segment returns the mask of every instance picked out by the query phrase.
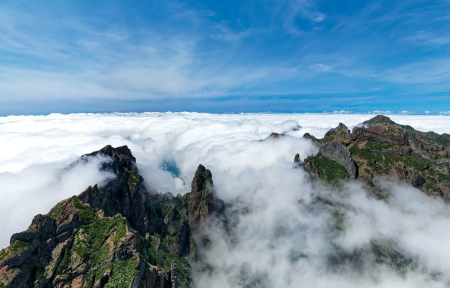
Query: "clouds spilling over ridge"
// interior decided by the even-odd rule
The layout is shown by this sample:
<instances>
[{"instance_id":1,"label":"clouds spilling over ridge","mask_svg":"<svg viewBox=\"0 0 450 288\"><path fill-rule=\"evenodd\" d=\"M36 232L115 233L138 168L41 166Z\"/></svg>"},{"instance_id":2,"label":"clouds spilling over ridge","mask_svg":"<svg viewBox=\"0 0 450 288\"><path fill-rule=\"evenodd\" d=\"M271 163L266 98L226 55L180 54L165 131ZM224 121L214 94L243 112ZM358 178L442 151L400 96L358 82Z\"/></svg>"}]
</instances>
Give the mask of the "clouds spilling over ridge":
<instances>
[{"instance_id":1,"label":"clouds spilling over ridge","mask_svg":"<svg viewBox=\"0 0 450 288\"><path fill-rule=\"evenodd\" d=\"M386 202L369 198L360 183L349 183L339 192L311 183L303 169L292 169L294 154L299 153L302 159L318 150L307 140L300 138L307 132L319 137L342 122L351 127L368 119L370 115L275 114L216 115L193 113L146 113L141 114L86 114L0 117L0 149L9 152L0 154L0 181L2 185L0 207L0 247L8 246L10 234L26 229L35 214L48 212L53 205L63 199L82 192L87 186L104 181L112 176L97 171L99 162L108 159L96 159L86 164L80 163L71 169L65 169L81 155L101 148L108 143L114 146L128 145L137 159L137 165L148 186L161 192L184 193L190 191L190 182L198 165L202 164L212 171L216 191L219 197L227 201L239 201L236 207L243 208L230 236L218 228L210 230L214 245L206 256L213 270L210 274L194 275L198 287L421 287L444 287L450 279L450 271L446 264L450 251L446 247L450 234L450 211L448 205L438 199L429 198L419 191L401 184L385 183L393 196ZM448 132L448 117L442 116L391 115L391 119L423 131ZM407 265L398 268L377 262L370 250L374 243L395 249L405 256ZM333 199L338 205L333 209L315 201L317 197ZM356 254L364 256L356 268L345 256ZM272 132L283 133L287 136L264 141ZM344 222L341 232L335 232L336 216Z\"/></svg>"},{"instance_id":2,"label":"clouds spilling over ridge","mask_svg":"<svg viewBox=\"0 0 450 288\"><path fill-rule=\"evenodd\" d=\"M286 169L278 174L271 174L272 178L264 178L256 194L251 197L242 196L247 202L243 206L245 213L241 213L238 224L233 228L231 237L213 225L210 229L214 244L207 254L208 264L213 267L211 273L198 273L195 278L200 287L425 287L448 287L450 272L446 263L450 253L446 244L450 236L448 232L450 221L449 207L440 199L429 198L421 192L409 186L397 184L389 188L392 194L389 203L368 197L365 190L357 183L350 183L339 192L311 185L305 178ZM315 196L329 197L343 206L330 207L316 200ZM337 217L344 217L343 227L336 230L336 225L343 225Z\"/></svg>"}]
</instances>

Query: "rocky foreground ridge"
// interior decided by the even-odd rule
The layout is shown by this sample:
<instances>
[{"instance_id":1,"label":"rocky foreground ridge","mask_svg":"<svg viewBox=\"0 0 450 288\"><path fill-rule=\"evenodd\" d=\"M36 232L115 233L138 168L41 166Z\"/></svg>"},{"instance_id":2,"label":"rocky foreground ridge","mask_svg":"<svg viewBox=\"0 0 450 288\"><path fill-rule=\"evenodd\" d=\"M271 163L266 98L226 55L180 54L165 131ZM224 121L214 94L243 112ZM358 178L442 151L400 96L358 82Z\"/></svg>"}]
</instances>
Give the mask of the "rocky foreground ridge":
<instances>
[{"instance_id":1,"label":"rocky foreground ridge","mask_svg":"<svg viewBox=\"0 0 450 288\"><path fill-rule=\"evenodd\" d=\"M450 201L450 134L441 135L434 132L420 132L410 126L397 124L385 116L379 115L350 130L342 122L335 128L328 131L322 140L305 133L304 137L312 140L319 148L319 154L307 157L304 162L305 169L314 177L335 185L342 179L356 179L366 183L371 190L381 197L385 196L381 187L377 186L376 176L387 176L393 179L403 180L429 195L438 195ZM298 156L294 161L299 161Z\"/></svg>"},{"instance_id":2,"label":"rocky foreground ridge","mask_svg":"<svg viewBox=\"0 0 450 288\"><path fill-rule=\"evenodd\" d=\"M35 216L32 223L26 231L14 234L11 238L11 245L0 252L0 287L191 287L192 283L190 270L199 265L201 250L209 242L206 234L202 233L207 219L223 209L223 203L214 196L212 173L203 166L199 165L192 183L192 192L182 195L150 193L143 184L143 178L139 175L132 152L125 146L115 148L107 146L100 150L83 156L79 161L87 161L91 158L99 155L108 157L112 160L103 163L101 169L112 172L116 177L101 187L96 185L88 188L80 194L64 200L51 209L48 214Z\"/></svg>"}]
</instances>

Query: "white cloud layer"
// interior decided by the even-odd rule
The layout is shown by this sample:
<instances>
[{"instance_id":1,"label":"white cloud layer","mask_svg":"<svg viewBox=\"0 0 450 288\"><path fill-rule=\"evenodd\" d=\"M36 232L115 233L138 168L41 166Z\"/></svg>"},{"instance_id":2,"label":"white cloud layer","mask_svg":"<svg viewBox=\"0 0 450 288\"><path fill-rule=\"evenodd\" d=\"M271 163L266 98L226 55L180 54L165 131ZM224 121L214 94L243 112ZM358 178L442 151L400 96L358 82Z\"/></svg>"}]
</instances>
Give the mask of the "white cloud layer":
<instances>
[{"instance_id":1,"label":"white cloud layer","mask_svg":"<svg viewBox=\"0 0 450 288\"><path fill-rule=\"evenodd\" d=\"M186 193L198 164L202 164L212 171L216 190L220 198L229 200L239 196L243 204L249 206L249 213L240 216L231 236L227 236L219 229L211 230L214 246L206 256L213 270L210 276L200 275L194 276L198 287L424 287L445 287L450 279L450 270L446 264L450 251L447 244L450 238L450 208L443 201L425 196L422 192L401 184L386 184L393 195L387 203L368 197L360 183L350 183L339 193L310 183L303 169L292 169L294 154L299 153L302 159L318 150L301 137L307 132L321 138L327 131L342 122L350 128L374 116L353 114L259 114L219 115L192 113L144 113L140 114L85 114L37 116L12 116L0 118L0 180L1 185L0 218L0 247L6 247L12 234L26 229L35 214L46 213L60 200L81 192L89 185L101 182L111 176L98 171L99 158L68 170L64 169L83 154L97 150L108 144L115 146L128 145L137 159L137 164L148 186L161 192ZM403 274L370 258L369 248L375 241L387 241L416 263ZM449 132L447 116L390 115L391 119L423 131ZM345 219L343 233L337 233L331 229L333 219L331 211L315 202L317 195L334 198L340 205L338 211ZM330 266L330 258L337 253L361 251L367 255L357 269L349 264ZM285 133L286 137L264 141L272 132Z\"/></svg>"}]
</instances>

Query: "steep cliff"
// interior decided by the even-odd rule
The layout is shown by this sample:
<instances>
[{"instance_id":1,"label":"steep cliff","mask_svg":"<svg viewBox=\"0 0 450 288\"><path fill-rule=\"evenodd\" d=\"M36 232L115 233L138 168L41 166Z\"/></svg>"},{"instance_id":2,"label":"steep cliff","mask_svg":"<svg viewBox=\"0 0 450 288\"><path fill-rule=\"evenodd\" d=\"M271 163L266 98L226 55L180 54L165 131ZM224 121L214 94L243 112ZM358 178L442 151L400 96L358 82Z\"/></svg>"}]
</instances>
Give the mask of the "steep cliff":
<instances>
[{"instance_id":1,"label":"steep cliff","mask_svg":"<svg viewBox=\"0 0 450 288\"><path fill-rule=\"evenodd\" d=\"M199 261L198 252L205 246L203 241L195 241L203 235L202 230L207 220L223 207L222 202L215 197L211 172L200 164L192 182L192 191L184 195L160 194L147 191L140 176L131 151L125 146L114 148L108 145L101 150L82 156L79 161L89 161L91 157L102 156L109 159L102 164L101 169L111 172L116 176L104 185L89 187L79 195L62 201L52 208L48 214L35 216L28 230L12 235L11 245L0 252L0 287L192 287L190 271Z\"/></svg>"}]
</instances>

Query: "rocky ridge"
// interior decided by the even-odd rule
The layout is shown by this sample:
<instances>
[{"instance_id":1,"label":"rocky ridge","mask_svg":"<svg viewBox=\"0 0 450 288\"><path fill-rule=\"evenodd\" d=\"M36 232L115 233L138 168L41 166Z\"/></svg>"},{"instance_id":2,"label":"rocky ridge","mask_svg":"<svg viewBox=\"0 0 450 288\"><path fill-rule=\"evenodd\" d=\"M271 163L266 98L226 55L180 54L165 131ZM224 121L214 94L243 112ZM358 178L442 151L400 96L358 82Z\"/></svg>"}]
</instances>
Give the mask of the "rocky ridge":
<instances>
[{"instance_id":1,"label":"rocky ridge","mask_svg":"<svg viewBox=\"0 0 450 288\"><path fill-rule=\"evenodd\" d=\"M378 180L404 181L429 195L443 198L450 202L450 135L418 131L410 126L397 124L387 117L379 115L355 127L350 131L347 126L341 123L335 128L329 130L321 140L307 133L303 136L319 147L319 152L315 155L308 156L302 164L297 153L294 158L294 164L304 167L311 177L339 189L343 180L355 179L362 182L374 196L382 201L389 201L389 191L385 191L383 187ZM357 271L363 271L368 259L387 266L400 275L405 275L409 271L415 271L419 266L416 258L408 254L392 239L380 238L371 239L370 244L348 251L338 248L329 256L329 264L332 269L338 269L344 267L352 267ZM317 196L315 204L323 209L328 210L331 216L330 224L336 233L343 233L346 229L346 210L343 204L329 195Z\"/></svg>"},{"instance_id":2,"label":"rocky ridge","mask_svg":"<svg viewBox=\"0 0 450 288\"><path fill-rule=\"evenodd\" d=\"M147 191L135 163L136 160L127 146L114 148L109 145L98 151L82 156L79 161L89 161L91 157L102 156L111 159L102 164L101 169L112 172L116 177L104 185L89 187L79 195L63 200L50 210L49 214L36 216L27 230L13 235L10 240L11 245L0 252L0 287L192 287L191 270L202 263L199 257L209 239L203 231L208 219L223 210L223 203L215 197L211 172L203 166L199 165L192 182L192 191L184 195L161 194Z\"/></svg>"},{"instance_id":3,"label":"rocky ridge","mask_svg":"<svg viewBox=\"0 0 450 288\"><path fill-rule=\"evenodd\" d=\"M450 135L446 134L441 135L434 132L420 132L410 126L397 124L385 116L379 115L355 127L352 132L342 123L327 132L322 140L305 133L305 138L310 139L320 148L317 155L307 157L304 162L304 166L311 176L318 178L334 185L343 179L356 179L366 183L379 197L384 197L383 191L377 184L375 180L377 176L387 176L392 179L402 180L430 195L438 195L450 201Z\"/></svg>"}]
</instances>

